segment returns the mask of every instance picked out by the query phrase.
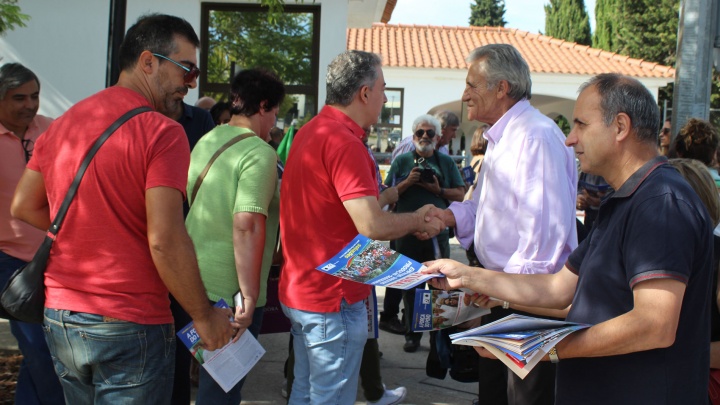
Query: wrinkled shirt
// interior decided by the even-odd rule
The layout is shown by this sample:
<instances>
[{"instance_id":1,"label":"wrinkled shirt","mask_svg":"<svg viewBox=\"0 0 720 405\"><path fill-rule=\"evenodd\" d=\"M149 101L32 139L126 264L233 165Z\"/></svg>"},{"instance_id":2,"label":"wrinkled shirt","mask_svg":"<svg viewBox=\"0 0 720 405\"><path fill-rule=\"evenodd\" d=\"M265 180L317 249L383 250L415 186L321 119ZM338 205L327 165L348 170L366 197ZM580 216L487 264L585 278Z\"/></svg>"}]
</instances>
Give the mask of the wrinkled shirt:
<instances>
[{"instance_id":1,"label":"wrinkled shirt","mask_svg":"<svg viewBox=\"0 0 720 405\"><path fill-rule=\"evenodd\" d=\"M523 99L506 112L484 135L488 140L488 148L479 176L478 184L470 200L453 204L449 207L456 219L456 235L461 245L468 250L473 241L476 255L485 268L511 273L534 274L551 274L561 270L570 253L577 247L576 212L577 172L573 150L564 145L565 137L555 123Z\"/></svg>"}]
</instances>

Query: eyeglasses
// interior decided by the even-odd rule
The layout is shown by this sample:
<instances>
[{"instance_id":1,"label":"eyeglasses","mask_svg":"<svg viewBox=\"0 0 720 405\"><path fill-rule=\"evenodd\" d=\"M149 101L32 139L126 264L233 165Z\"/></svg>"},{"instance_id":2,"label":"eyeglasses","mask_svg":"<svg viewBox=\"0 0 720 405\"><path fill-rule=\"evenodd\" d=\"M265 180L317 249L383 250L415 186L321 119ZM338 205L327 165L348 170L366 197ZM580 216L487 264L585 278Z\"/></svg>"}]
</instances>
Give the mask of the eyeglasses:
<instances>
[{"instance_id":1,"label":"eyeglasses","mask_svg":"<svg viewBox=\"0 0 720 405\"><path fill-rule=\"evenodd\" d=\"M419 138L421 138L426 132L428 136L431 140L435 135L436 134L435 130L431 129L427 130L421 129L419 129L413 134Z\"/></svg>"},{"instance_id":2,"label":"eyeglasses","mask_svg":"<svg viewBox=\"0 0 720 405\"><path fill-rule=\"evenodd\" d=\"M200 74L200 70L197 66L193 66L189 68L170 58L156 53L152 53L152 55L169 61L173 63L181 68L187 72L184 75L184 79L185 83L190 83L198 78Z\"/></svg>"},{"instance_id":3,"label":"eyeglasses","mask_svg":"<svg viewBox=\"0 0 720 405\"><path fill-rule=\"evenodd\" d=\"M670 129L668 128L662 128L661 134L666 135L668 135L670 133Z\"/></svg>"},{"instance_id":4,"label":"eyeglasses","mask_svg":"<svg viewBox=\"0 0 720 405\"><path fill-rule=\"evenodd\" d=\"M25 154L26 162L30 162L29 161L32 155L34 148L34 141L30 139L22 139L21 142Z\"/></svg>"}]
</instances>

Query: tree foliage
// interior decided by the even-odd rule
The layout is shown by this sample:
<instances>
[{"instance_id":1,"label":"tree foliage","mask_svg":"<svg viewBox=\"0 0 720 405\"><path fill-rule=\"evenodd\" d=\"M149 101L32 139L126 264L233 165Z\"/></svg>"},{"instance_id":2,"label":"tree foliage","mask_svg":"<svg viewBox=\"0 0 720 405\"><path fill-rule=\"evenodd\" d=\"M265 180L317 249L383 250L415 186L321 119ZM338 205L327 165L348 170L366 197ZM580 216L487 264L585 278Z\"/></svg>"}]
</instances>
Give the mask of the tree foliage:
<instances>
[{"instance_id":1,"label":"tree foliage","mask_svg":"<svg viewBox=\"0 0 720 405\"><path fill-rule=\"evenodd\" d=\"M312 54L313 17L311 13L286 13L277 15L275 22L269 22L267 12L240 12L215 10L210 13L208 57L208 81L214 83L229 83L231 64L235 63L237 69L263 66L276 72L286 84L312 84L311 64Z\"/></svg>"},{"instance_id":2,"label":"tree foliage","mask_svg":"<svg viewBox=\"0 0 720 405\"><path fill-rule=\"evenodd\" d=\"M586 45L591 45L591 40L589 18L583 0L550 0L550 3L544 6L546 15L545 34L557 38Z\"/></svg>"},{"instance_id":3,"label":"tree foliage","mask_svg":"<svg viewBox=\"0 0 720 405\"><path fill-rule=\"evenodd\" d=\"M25 22L29 20L30 16L22 13L20 8L17 4L17 0L0 0L0 35L4 34L8 31L15 29L17 27L26 27Z\"/></svg>"},{"instance_id":4,"label":"tree foliage","mask_svg":"<svg viewBox=\"0 0 720 405\"><path fill-rule=\"evenodd\" d=\"M494 27L504 27L507 22L504 20L505 8L505 0L475 0L475 4L470 3L471 15L469 19L469 24L472 26L477 26L481 27L485 26Z\"/></svg>"},{"instance_id":5,"label":"tree foliage","mask_svg":"<svg viewBox=\"0 0 720 405\"><path fill-rule=\"evenodd\" d=\"M618 28L617 26L619 22L618 13L622 4L622 0L597 0L595 8L595 29L592 40L592 47L612 52L617 52L618 48L617 42Z\"/></svg>"}]
</instances>

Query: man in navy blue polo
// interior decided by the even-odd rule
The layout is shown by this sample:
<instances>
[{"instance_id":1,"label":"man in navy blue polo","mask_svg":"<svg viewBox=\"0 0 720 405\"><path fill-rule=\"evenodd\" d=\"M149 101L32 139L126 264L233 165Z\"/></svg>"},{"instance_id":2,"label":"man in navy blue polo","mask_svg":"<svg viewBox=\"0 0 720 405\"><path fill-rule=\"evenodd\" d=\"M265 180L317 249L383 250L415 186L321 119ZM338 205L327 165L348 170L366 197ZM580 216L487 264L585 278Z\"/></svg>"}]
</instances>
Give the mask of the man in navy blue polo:
<instances>
[{"instance_id":1,"label":"man in navy blue polo","mask_svg":"<svg viewBox=\"0 0 720 405\"><path fill-rule=\"evenodd\" d=\"M709 326L712 274L712 224L706 209L693 190L657 151L657 137L660 121L657 104L647 89L637 80L615 74L603 74L595 77L581 87L573 115L574 126L565 143L574 147L582 171L603 177L614 191L603 199L595 225L588 236L571 255L561 271L552 275L516 275L468 267L449 260L432 261L425 273L443 273L448 277L433 279L432 284L442 289L466 288L519 305L546 308L565 308L572 303L566 320L592 324L590 328L572 334L557 344L550 357L557 363L556 404L695 404L706 403L709 366ZM491 356L481 348L480 355Z\"/></svg>"}]
</instances>

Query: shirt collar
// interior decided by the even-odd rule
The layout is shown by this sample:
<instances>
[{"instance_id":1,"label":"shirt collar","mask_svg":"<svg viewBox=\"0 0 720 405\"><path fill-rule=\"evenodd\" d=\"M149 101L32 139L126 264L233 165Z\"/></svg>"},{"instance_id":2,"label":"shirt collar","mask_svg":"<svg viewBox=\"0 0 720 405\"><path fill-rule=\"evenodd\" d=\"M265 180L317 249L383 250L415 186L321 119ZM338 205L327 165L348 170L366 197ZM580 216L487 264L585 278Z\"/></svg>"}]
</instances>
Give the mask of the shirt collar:
<instances>
[{"instance_id":1,"label":"shirt collar","mask_svg":"<svg viewBox=\"0 0 720 405\"><path fill-rule=\"evenodd\" d=\"M667 163L668 159L664 156L658 156L645 163L642 167L641 167L627 179L611 197L612 198L623 198L631 196L637 189L654 170L660 166Z\"/></svg>"},{"instance_id":2,"label":"shirt collar","mask_svg":"<svg viewBox=\"0 0 720 405\"><path fill-rule=\"evenodd\" d=\"M512 106L503 116L485 132L485 137L494 143L498 143L502 137L503 133L510 122L531 106L527 99L523 98Z\"/></svg>"},{"instance_id":3,"label":"shirt collar","mask_svg":"<svg viewBox=\"0 0 720 405\"><path fill-rule=\"evenodd\" d=\"M357 123L344 113L336 108L329 105L325 105L322 109L319 114L328 118L334 120L347 127L352 133L356 137L361 140L364 136L365 130L360 127Z\"/></svg>"},{"instance_id":4,"label":"shirt collar","mask_svg":"<svg viewBox=\"0 0 720 405\"><path fill-rule=\"evenodd\" d=\"M28 129L26 130L26 134L32 132L32 130L37 129L38 125L36 121L37 119L37 114L33 119L28 126ZM1 123L0 124L0 134L13 134L13 136L15 136L14 132L13 132L8 129Z\"/></svg>"}]
</instances>

